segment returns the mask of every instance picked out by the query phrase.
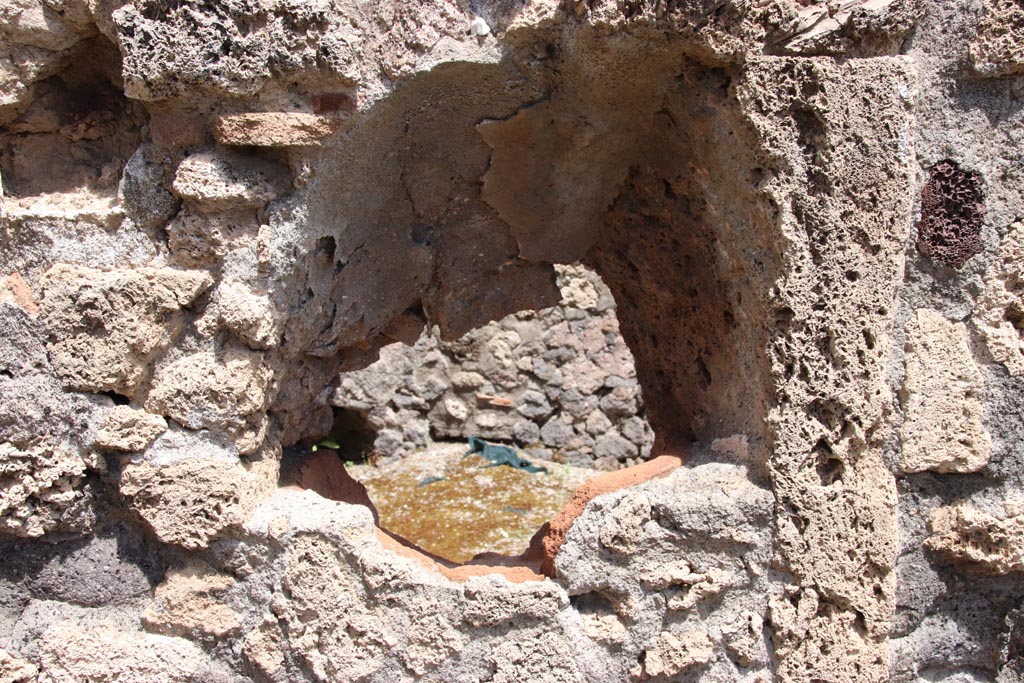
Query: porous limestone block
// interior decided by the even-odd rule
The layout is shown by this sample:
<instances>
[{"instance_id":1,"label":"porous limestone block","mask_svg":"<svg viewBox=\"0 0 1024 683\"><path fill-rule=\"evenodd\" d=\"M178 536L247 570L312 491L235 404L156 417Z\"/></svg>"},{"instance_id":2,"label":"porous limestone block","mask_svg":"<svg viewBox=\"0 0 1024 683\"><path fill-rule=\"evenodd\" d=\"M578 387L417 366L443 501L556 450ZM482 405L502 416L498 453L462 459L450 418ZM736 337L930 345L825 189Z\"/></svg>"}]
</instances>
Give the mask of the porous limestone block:
<instances>
[{"instance_id":1,"label":"porous limestone block","mask_svg":"<svg viewBox=\"0 0 1024 683\"><path fill-rule=\"evenodd\" d=\"M386 626L371 608L366 593L366 588L357 572L327 539L311 534L294 539L285 557L286 568L281 582L290 598L286 607L277 610L278 616L286 621L294 634L290 640L292 647L321 680L357 680L372 673L382 665L393 637L386 630Z\"/></svg>"},{"instance_id":2,"label":"porous limestone block","mask_svg":"<svg viewBox=\"0 0 1024 683\"><path fill-rule=\"evenodd\" d=\"M237 678L217 669L196 645L186 639L120 630L109 624L87 629L70 622L58 622L45 631L40 647L40 683L100 683L110 681L125 683L200 683L211 680L238 681Z\"/></svg>"},{"instance_id":3,"label":"porous limestone block","mask_svg":"<svg viewBox=\"0 0 1024 683\"><path fill-rule=\"evenodd\" d=\"M168 246L177 263L189 268L212 267L220 265L231 251L253 244L257 238L259 226L254 210L245 210L222 212L208 215L184 207L167 226Z\"/></svg>"},{"instance_id":4,"label":"porous limestone block","mask_svg":"<svg viewBox=\"0 0 1024 683\"><path fill-rule=\"evenodd\" d=\"M278 676L283 670L286 660L282 645L284 637L281 633L281 626L273 615L267 614L256 628L250 631L243 640L243 653L247 661L268 677L275 680L279 680Z\"/></svg>"},{"instance_id":5,"label":"porous limestone block","mask_svg":"<svg viewBox=\"0 0 1024 683\"><path fill-rule=\"evenodd\" d=\"M514 636L500 639L491 649L491 657L494 673L492 679L493 683L519 683L523 681L530 681L536 683L582 683L585 679L573 656L566 656L574 650L573 644L562 634L554 630L538 633L521 633Z\"/></svg>"},{"instance_id":6,"label":"porous limestone block","mask_svg":"<svg viewBox=\"0 0 1024 683\"><path fill-rule=\"evenodd\" d=\"M106 271L83 267L57 264L44 277L42 309L49 334L48 349L54 369L64 382L72 388L94 392L113 391L130 396L134 393L154 357L180 331L183 321L182 309L189 305L212 284L212 278L205 272L147 268Z\"/></svg>"},{"instance_id":7,"label":"porous limestone block","mask_svg":"<svg viewBox=\"0 0 1024 683\"><path fill-rule=\"evenodd\" d=\"M205 212L216 212L261 207L277 197L287 187L283 170L266 161L233 153L204 151L189 156L178 166L172 186L176 194L199 210Z\"/></svg>"},{"instance_id":8,"label":"porous limestone block","mask_svg":"<svg viewBox=\"0 0 1024 683\"><path fill-rule=\"evenodd\" d=\"M268 295L264 293L258 293L246 284L231 279L221 283L216 291L212 308L201 322L205 323L206 331L212 333L217 325L209 317L236 335L252 349L268 349L278 346L281 327L281 322Z\"/></svg>"},{"instance_id":9,"label":"porous limestone block","mask_svg":"<svg viewBox=\"0 0 1024 683\"><path fill-rule=\"evenodd\" d=\"M14 656L0 647L0 683L35 683L38 672L38 667L31 662Z\"/></svg>"},{"instance_id":10,"label":"porous limestone block","mask_svg":"<svg viewBox=\"0 0 1024 683\"><path fill-rule=\"evenodd\" d=\"M653 647L647 650L643 663L636 666L632 671L633 676L641 680L665 676L678 676L688 669L709 663L714 653L714 644L705 632L697 628L689 628L676 633L672 631L666 631L660 634Z\"/></svg>"},{"instance_id":11,"label":"porous limestone block","mask_svg":"<svg viewBox=\"0 0 1024 683\"><path fill-rule=\"evenodd\" d=\"M20 536L37 537L54 530L79 531L86 529L91 525L90 495L79 487L88 467L82 458L48 442L21 449L9 443L0 443L0 531Z\"/></svg>"},{"instance_id":12,"label":"porous limestone block","mask_svg":"<svg viewBox=\"0 0 1024 683\"><path fill-rule=\"evenodd\" d=\"M205 351L182 356L157 368L146 404L147 411L168 416L190 429L207 429L224 432L232 438L241 453L250 453L259 448L265 435L266 417L272 373L259 354L243 349L229 348L221 352Z\"/></svg>"},{"instance_id":13,"label":"porous limestone block","mask_svg":"<svg viewBox=\"0 0 1024 683\"><path fill-rule=\"evenodd\" d=\"M213 539L231 526L242 524L261 499L269 495L276 485L278 469L275 458L267 456L248 465L223 459L189 457L167 464L155 464L144 461L127 463L123 468L120 479L120 490L130 507L146 521L160 540L193 549L207 547Z\"/></svg>"},{"instance_id":14,"label":"porous limestone block","mask_svg":"<svg viewBox=\"0 0 1024 683\"><path fill-rule=\"evenodd\" d=\"M972 321L985 340L986 345L994 360L1004 365L1011 376L1024 376L1024 222L1017 222L1001 242L997 258L987 273L985 290L978 299Z\"/></svg>"},{"instance_id":15,"label":"porous limestone block","mask_svg":"<svg viewBox=\"0 0 1024 683\"><path fill-rule=\"evenodd\" d=\"M907 328L906 354L906 373L901 393L905 412L905 419L900 431L902 448L899 467L905 474L928 470L940 472L973 472L982 469L989 461L991 441L981 421L982 408L981 399L984 389L983 378L972 357L969 346L966 325L948 320L935 310L918 309Z\"/></svg>"},{"instance_id":16,"label":"porous limestone block","mask_svg":"<svg viewBox=\"0 0 1024 683\"><path fill-rule=\"evenodd\" d=\"M552 619L568 605L568 596L557 584L550 582L535 582L511 583L506 578L496 575L469 578L463 591L467 602L462 617L473 626L495 626L505 623Z\"/></svg>"},{"instance_id":17,"label":"porous limestone block","mask_svg":"<svg viewBox=\"0 0 1024 683\"><path fill-rule=\"evenodd\" d=\"M163 417L141 410L122 405L115 407L107 414L96 435L96 445L101 448L128 452L144 450L161 434L167 429L167 422Z\"/></svg>"},{"instance_id":18,"label":"porous limestone block","mask_svg":"<svg viewBox=\"0 0 1024 683\"><path fill-rule=\"evenodd\" d=\"M220 144L242 146L281 147L319 145L321 141L343 127L346 120L336 116L326 116L297 112L250 112L248 113L224 115L217 118L214 129L214 135Z\"/></svg>"},{"instance_id":19,"label":"porous limestone block","mask_svg":"<svg viewBox=\"0 0 1024 683\"><path fill-rule=\"evenodd\" d=\"M1003 76L1024 73L1024 6L1015 0L985 0L984 15L978 25L974 41L970 46L971 59L976 71L986 76Z\"/></svg>"},{"instance_id":20,"label":"porous limestone block","mask_svg":"<svg viewBox=\"0 0 1024 683\"><path fill-rule=\"evenodd\" d=\"M142 614L143 623L152 631L166 635L173 635L188 638L222 639L237 631L241 625L239 615L222 600L224 596L236 583L232 577L217 572L210 567L200 563L193 563L181 568L170 570L164 582L157 587L153 601Z\"/></svg>"},{"instance_id":21,"label":"porous limestone block","mask_svg":"<svg viewBox=\"0 0 1024 683\"><path fill-rule=\"evenodd\" d=\"M948 563L967 566L981 573L1000 575L1024 571L1024 510L1017 510L1003 517L998 517L978 509L967 503L961 502L954 505L938 508L933 512L930 523L932 533L924 545Z\"/></svg>"}]
</instances>

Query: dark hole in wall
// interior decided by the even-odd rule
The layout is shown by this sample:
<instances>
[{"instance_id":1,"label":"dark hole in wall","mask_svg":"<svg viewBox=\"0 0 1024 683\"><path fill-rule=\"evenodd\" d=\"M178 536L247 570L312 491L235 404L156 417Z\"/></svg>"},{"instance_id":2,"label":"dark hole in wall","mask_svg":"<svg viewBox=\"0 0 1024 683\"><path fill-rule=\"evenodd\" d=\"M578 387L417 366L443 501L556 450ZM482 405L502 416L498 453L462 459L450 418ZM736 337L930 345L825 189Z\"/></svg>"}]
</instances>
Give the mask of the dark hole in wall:
<instances>
[{"instance_id":1,"label":"dark hole in wall","mask_svg":"<svg viewBox=\"0 0 1024 683\"><path fill-rule=\"evenodd\" d=\"M981 177L978 173L961 169L954 160L942 160L930 168L930 179L923 185L921 200L921 218L918 235L918 249L933 259L950 266L958 267L964 264L968 259L982 251L981 229L985 211Z\"/></svg>"},{"instance_id":2,"label":"dark hole in wall","mask_svg":"<svg viewBox=\"0 0 1024 683\"><path fill-rule=\"evenodd\" d=\"M146 119L142 107L124 96L120 86L120 52L106 37L98 36L82 42L70 57L63 71L32 86L32 104L0 134L0 167L5 195L21 197L86 188L111 194L115 190L125 164L140 144L142 128Z\"/></svg>"},{"instance_id":3,"label":"dark hole in wall","mask_svg":"<svg viewBox=\"0 0 1024 683\"><path fill-rule=\"evenodd\" d=\"M357 410L335 407L333 411L334 419L328 439L337 444L337 451L342 460L350 462L365 462L373 453L377 432L368 423L366 414Z\"/></svg>"}]
</instances>

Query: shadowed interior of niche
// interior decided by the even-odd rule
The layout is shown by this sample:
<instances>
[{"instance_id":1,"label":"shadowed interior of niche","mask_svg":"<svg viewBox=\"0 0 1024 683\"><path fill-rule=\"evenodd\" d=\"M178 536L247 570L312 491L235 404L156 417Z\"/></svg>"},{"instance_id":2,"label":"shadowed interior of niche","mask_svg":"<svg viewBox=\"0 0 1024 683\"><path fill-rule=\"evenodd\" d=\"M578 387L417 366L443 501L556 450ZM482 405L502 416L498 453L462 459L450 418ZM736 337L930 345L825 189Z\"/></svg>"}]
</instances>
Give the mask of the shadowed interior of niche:
<instances>
[{"instance_id":1,"label":"shadowed interior of niche","mask_svg":"<svg viewBox=\"0 0 1024 683\"><path fill-rule=\"evenodd\" d=\"M107 38L98 35L79 44L64 61L63 67L57 74L32 85L30 105L0 132L0 171L5 196L28 197L44 194L86 189L96 193L114 193L125 164L139 146L146 115L143 107L125 97L122 91L120 51Z\"/></svg>"},{"instance_id":2,"label":"shadowed interior of niche","mask_svg":"<svg viewBox=\"0 0 1024 683\"><path fill-rule=\"evenodd\" d=\"M482 557L473 560L554 571L553 560L571 522L593 494L662 474L680 463L690 443L742 433L749 440L752 458L764 461L769 445L764 422L771 392L770 363L765 351L773 330L765 303L780 265L774 227L776 211L759 191L764 178L756 135L738 113L729 74L694 63L672 48L644 49L652 69L636 75L637 45L619 42L583 51L606 64L560 64L563 81L541 87L503 65L453 64L413 78L354 127L333 161L321 173L310 203L311 224L324 232L308 236L312 245L329 233L336 245L333 263L307 273L305 305L319 320L305 328L322 332L292 337L325 358L361 344L383 345L395 339L386 332L407 310L418 310L449 339L513 311L552 303L551 264L581 261L599 273L614 294L622 334L632 352L656 440L652 462L590 481L519 558Z\"/></svg>"}]
</instances>

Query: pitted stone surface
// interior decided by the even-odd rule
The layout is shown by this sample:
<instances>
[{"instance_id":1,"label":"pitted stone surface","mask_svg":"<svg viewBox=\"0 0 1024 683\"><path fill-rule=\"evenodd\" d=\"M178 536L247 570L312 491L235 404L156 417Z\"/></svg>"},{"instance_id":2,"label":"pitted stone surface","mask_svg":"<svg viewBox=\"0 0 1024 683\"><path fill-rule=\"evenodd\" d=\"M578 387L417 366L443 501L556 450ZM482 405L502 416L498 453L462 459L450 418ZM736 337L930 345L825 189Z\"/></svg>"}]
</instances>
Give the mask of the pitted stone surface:
<instances>
[{"instance_id":1,"label":"pitted stone surface","mask_svg":"<svg viewBox=\"0 0 1024 683\"><path fill-rule=\"evenodd\" d=\"M1024 223L1016 223L1002 241L995 262L988 273L986 289L979 298L973 321L981 333L992 356L996 361L1003 364L1012 377L1024 375Z\"/></svg>"},{"instance_id":2,"label":"pitted stone surface","mask_svg":"<svg viewBox=\"0 0 1024 683\"><path fill-rule=\"evenodd\" d=\"M76 507L88 507L89 495L78 487L86 472L86 464L80 457L52 444L44 443L23 450L6 443L0 443L0 530L22 536L37 537L52 530L69 527L64 521L73 519ZM88 515L77 524L90 522Z\"/></svg>"},{"instance_id":3,"label":"pitted stone surface","mask_svg":"<svg viewBox=\"0 0 1024 683\"><path fill-rule=\"evenodd\" d=\"M106 416L96 436L96 445L101 448L122 451L142 451L151 444L153 440L167 429L167 421L160 416L126 406L116 406Z\"/></svg>"},{"instance_id":4,"label":"pitted stone surface","mask_svg":"<svg viewBox=\"0 0 1024 683\"><path fill-rule=\"evenodd\" d=\"M132 396L158 352L167 346L181 329L183 322L182 309L190 304L212 284L212 278L206 272L157 269L102 271L88 268L59 265L48 271L44 285L42 306L50 334L48 349L55 371L72 388L93 391L113 391Z\"/></svg>"},{"instance_id":5,"label":"pitted stone surface","mask_svg":"<svg viewBox=\"0 0 1024 683\"><path fill-rule=\"evenodd\" d=\"M977 28L977 35L970 47L970 55L976 70L983 75L996 77L1024 73L1024 7L1014 0L987 0L984 4L984 15Z\"/></svg>"},{"instance_id":6,"label":"pitted stone surface","mask_svg":"<svg viewBox=\"0 0 1024 683\"><path fill-rule=\"evenodd\" d=\"M45 681L479 680L913 683L1020 679L1020 217L1023 216L1019 1L134 2L13 0L0 7L0 453L7 454L2 532L39 551L34 581L5 566L0 578L0 671ZM635 377L618 375L588 352L613 330L580 313L605 305L590 290L564 292L563 317L545 329L521 314L476 337L489 370L425 350L425 364L364 388L390 394L378 438L398 449L426 441L432 422L534 440L548 436L591 461L691 452L693 465L635 488L594 499L565 529L568 542L554 562L563 574L539 582L535 556L447 568L373 528L371 512L291 490L274 491L279 449L328 435L341 370L363 369L391 342L415 343L424 326L456 341L488 321L558 303L554 265L580 262L600 273L616 303L616 326L634 357ZM137 527L141 560L110 562L128 582L125 599L112 599L95 570L113 551L110 523ZM144 409L167 420L167 431L111 438L101 424L117 408ZM930 424L978 436L966 456ZM346 128L320 138L324 118ZM359 395L345 409L374 410Z\"/></svg>"},{"instance_id":7,"label":"pitted stone surface","mask_svg":"<svg viewBox=\"0 0 1024 683\"><path fill-rule=\"evenodd\" d=\"M276 197L282 191L283 179L282 171L264 161L221 152L200 152L186 158L177 168L173 184L174 192L201 211L208 213L261 207Z\"/></svg>"},{"instance_id":8,"label":"pitted stone surface","mask_svg":"<svg viewBox=\"0 0 1024 683\"><path fill-rule=\"evenodd\" d=\"M962 324L949 321L935 311L921 309L916 312L907 330L906 350L907 354L906 373L901 393L905 415L901 431L901 471L909 473L930 470L940 472L972 472L983 468L990 458L991 440L981 421L984 384L970 352L966 327Z\"/></svg>"},{"instance_id":9,"label":"pitted stone surface","mask_svg":"<svg viewBox=\"0 0 1024 683\"><path fill-rule=\"evenodd\" d=\"M981 177L975 172L961 168L954 160L942 160L930 169L930 176L921 191L921 219L918 229L918 247L922 253L948 265L959 267L983 249L981 232L985 209Z\"/></svg>"},{"instance_id":10,"label":"pitted stone surface","mask_svg":"<svg viewBox=\"0 0 1024 683\"><path fill-rule=\"evenodd\" d=\"M925 545L947 562L965 564L981 572L995 574L1006 574L1012 572L1024 572L1024 510L998 517L972 507L968 504L960 503L956 505L938 509L933 513L930 522L932 533Z\"/></svg>"},{"instance_id":11,"label":"pitted stone surface","mask_svg":"<svg viewBox=\"0 0 1024 683\"><path fill-rule=\"evenodd\" d=\"M128 505L146 521L160 540L194 549L206 546L215 537L232 526L242 524L252 510L274 485L275 462L268 456L250 465L225 460L188 457L169 464L155 465L144 461L130 463L124 467L120 479L120 493L127 498Z\"/></svg>"},{"instance_id":12,"label":"pitted stone surface","mask_svg":"<svg viewBox=\"0 0 1024 683\"><path fill-rule=\"evenodd\" d=\"M207 351L181 357L157 368L150 393L145 405L148 411L173 418L182 425L194 430L219 429L226 433L235 441L240 453L251 453L261 446L265 437L266 423L265 411L270 399L268 394L271 372L264 363L261 356L242 349L228 348L220 352Z\"/></svg>"}]
</instances>

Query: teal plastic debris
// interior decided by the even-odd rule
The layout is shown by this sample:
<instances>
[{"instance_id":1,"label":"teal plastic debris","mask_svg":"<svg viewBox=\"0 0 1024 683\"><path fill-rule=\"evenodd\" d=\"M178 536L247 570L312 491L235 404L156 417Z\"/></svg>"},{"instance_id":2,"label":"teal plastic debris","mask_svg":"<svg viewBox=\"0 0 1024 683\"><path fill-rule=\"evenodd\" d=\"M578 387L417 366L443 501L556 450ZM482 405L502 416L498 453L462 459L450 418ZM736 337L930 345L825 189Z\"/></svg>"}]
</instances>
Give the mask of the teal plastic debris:
<instances>
[{"instance_id":1,"label":"teal plastic debris","mask_svg":"<svg viewBox=\"0 0 1024 683\"><path fill-rule=\"evenodd\" d=\"M505 465L521 470L533 473L548 472L546 468L533 465L530 461L520 458L512 448L501 445L489 443L480 437L471 436L467 438L471 449L462 457L467 457L473 454L478 454L491 463L482 467L491 467Z\"/></svg>"}]
</instances>

